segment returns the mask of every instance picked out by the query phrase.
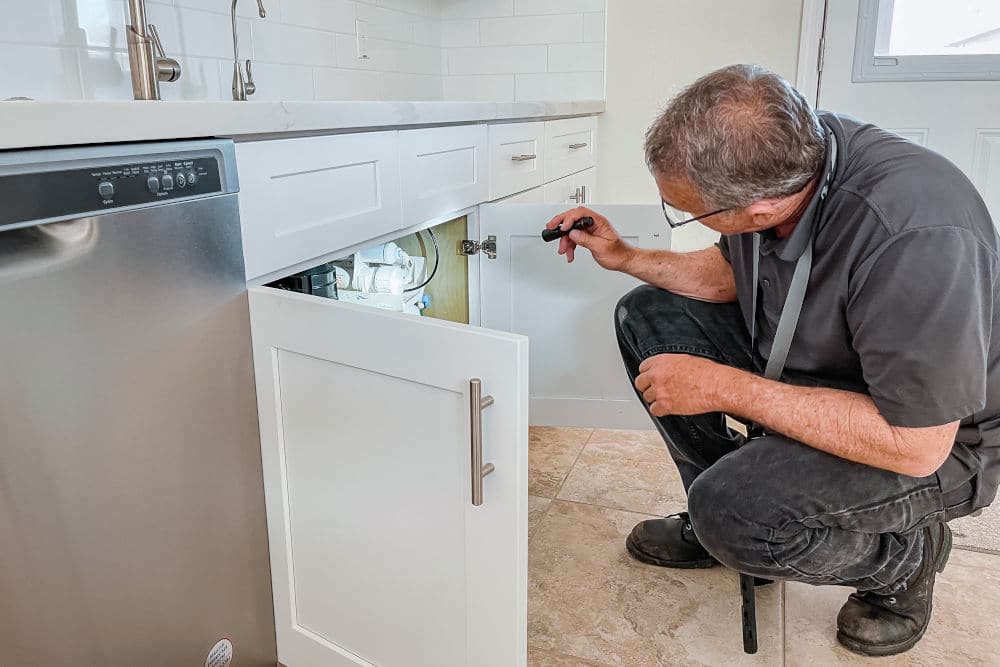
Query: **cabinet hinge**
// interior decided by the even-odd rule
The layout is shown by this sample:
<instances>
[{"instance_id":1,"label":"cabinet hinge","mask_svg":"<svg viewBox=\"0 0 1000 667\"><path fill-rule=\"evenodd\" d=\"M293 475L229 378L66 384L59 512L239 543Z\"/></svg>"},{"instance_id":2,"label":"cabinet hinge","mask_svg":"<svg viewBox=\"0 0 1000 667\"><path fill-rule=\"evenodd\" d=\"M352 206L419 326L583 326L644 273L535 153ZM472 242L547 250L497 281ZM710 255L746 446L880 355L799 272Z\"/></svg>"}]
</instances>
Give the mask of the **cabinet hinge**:
<instances>
[{"instance_id":1,"label":"cabinet hinge","mask_svg":"<svg viewBox=\"0 0 1000 667\"><path fill-rule=\"evenodd\" d=\"M459 242L459 247L458 254L465 256L472 256L477 254L481 251L490 259L496 259L497 255L497 245L496 236L490 234L487 239L482 241L470 240L463 240Z\"/></svg>"}]
</instances>

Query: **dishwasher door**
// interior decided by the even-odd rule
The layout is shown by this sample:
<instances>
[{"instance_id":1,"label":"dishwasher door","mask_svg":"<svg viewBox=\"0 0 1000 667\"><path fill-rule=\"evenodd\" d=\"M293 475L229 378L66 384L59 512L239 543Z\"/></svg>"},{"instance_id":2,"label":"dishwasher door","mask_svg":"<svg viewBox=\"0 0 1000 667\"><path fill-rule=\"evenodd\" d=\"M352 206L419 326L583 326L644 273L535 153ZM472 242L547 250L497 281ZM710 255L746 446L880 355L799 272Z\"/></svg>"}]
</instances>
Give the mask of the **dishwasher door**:
<instances>
[{"instance_id":1,"label":"dishwasher door","mask_svg":"<svg viewBox=\"0 0 1000 667\"><path fill-rule=\"evenodd\" d=\"M231 640L237 665L274 667L276 657L257 419L237 194L223 195L0 231L0 528L0 665L91 666L200 666L220 639Z\"/></svg>"}]
</instances>

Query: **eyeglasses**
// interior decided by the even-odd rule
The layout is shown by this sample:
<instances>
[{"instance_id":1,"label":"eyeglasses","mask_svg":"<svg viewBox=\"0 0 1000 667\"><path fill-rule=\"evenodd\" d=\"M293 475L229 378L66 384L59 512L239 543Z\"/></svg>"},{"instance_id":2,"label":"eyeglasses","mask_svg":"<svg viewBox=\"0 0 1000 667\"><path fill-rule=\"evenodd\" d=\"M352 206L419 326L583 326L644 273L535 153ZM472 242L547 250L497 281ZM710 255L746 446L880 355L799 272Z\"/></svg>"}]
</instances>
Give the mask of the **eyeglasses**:
<instances>
[{"instance_id":1,"label":"eyeglasses","mask_svg":"<svg viewBox=\"0 0 1000 667\"><path fill-rule=\"evenodd\" d=\"M677 214L682 213L674 209L661 199L661 204L665 219L671 228L677 228L689 223L697 221L725 212L732 210L728 208L719 209L705 214L676 221L672 218L671 211L675 217L681 217Z\"/></svg>"}]
</instances>

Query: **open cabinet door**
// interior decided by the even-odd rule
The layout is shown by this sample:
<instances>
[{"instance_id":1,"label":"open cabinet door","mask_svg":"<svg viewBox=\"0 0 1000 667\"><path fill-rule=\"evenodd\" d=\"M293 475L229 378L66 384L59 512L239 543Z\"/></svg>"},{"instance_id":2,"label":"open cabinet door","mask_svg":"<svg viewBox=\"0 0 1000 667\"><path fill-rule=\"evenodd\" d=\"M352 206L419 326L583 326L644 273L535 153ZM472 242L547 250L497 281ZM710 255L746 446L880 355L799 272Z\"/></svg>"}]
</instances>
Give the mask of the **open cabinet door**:
<instances>
[{"instance_id":1,"label":"open cabinet door","mask_svg":"<svg viewBox=\"0 0 1000 667\"><path fill-rule=\"evenodd\" d=\"M579 249L572 265L557 253L557 242L544 243L539 236L546 222L569 207L565 205L510 204L505 202L480 206L480 238L496 237L497 246L496 260L480 255L482 325L494 329L527 335L531 348L530 387L530 420L532 424L616 428L649 428L650 423L625 376L614 332L613 313L617 300L640 282L632 277L602 269L585 249ZM606 216L627 242L642 247L669 248L669 230L659 206L639 205L593 205L592 209Z\"/></svg>"},{"instance_id":2,"label":"open cabinet door","mask_svg":"<svg viewBox=\"0 0 1000 667\"><path fill-rule=\"evenodd\" d=\"M508 666L526 663L527 443L527 343L522 337L265 288L253 288L249 293L279 661L288 667L376 665L383 667ZM470 379L481 378L483 395L493 395L494 404L481 410L482 461L496 467L483 481L483 505L472 506L472 430L478 420L470 406Z\"/></svg>"}]
</instances>

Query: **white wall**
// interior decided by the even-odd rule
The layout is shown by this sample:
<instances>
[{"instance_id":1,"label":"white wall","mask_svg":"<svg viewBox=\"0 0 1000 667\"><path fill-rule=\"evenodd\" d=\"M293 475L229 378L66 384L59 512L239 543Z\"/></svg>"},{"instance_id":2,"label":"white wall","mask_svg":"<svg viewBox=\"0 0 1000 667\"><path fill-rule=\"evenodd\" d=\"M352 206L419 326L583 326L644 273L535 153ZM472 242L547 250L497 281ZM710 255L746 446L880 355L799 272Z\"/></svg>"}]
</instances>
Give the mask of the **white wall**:
<instances>
[{"instance_id":1,"label":"white wall","mask_svg":"<svg viewBox=\"0 0 1000 667\"><path fill-rule=\"evenodd\" d=\"M444 90L446 99L463 100L517 101L601 99L604 94L604 44L605 0L442 0L442 42L445 52Z\"/></svg>"},{"instance_id":2,"label":"white wall","mask_svg":"<svg viewBox=\"0 0 1000 667\"><path fill-rule=\"evenodd\" d=\"M672 95L701 75L724 65L740 62L750 62L766 66L795 82L802 0L710 0L609 0L607 19L607 112L599 119L600 167L598 187L602 201L613 203L657 203L659 196L644 163L642 144L645 130ZM706 246L715 241L718 235L694 223L674 233L674 249L685 250Z\"/></svg>"},{"instance_id":3,"label":"white wall","mask_svg":"<svg viewBox=\"0 0 1000 667\"><path fill-rule=\"evenodd\" d=\"M594 99L603 94L603 0L264 0L268 18L258 18L256 0L238 0L241 59L253 58L258 93L251 99L322 100L326 99L445 100L445 74L451 71L448 89L458 99ZM0 100L18 95L40 99L132 99L124 32L126 0L7 0L0 32ZM148 20L157 24L167 53L180 61L184 71L180 82L161 86L164 99L230 99L233 71L229 0L146 0ZM442 47L442 14L447 18L448 50ZM368 58L358 58L359 28Z\"/></svg>"}]
</instances>

